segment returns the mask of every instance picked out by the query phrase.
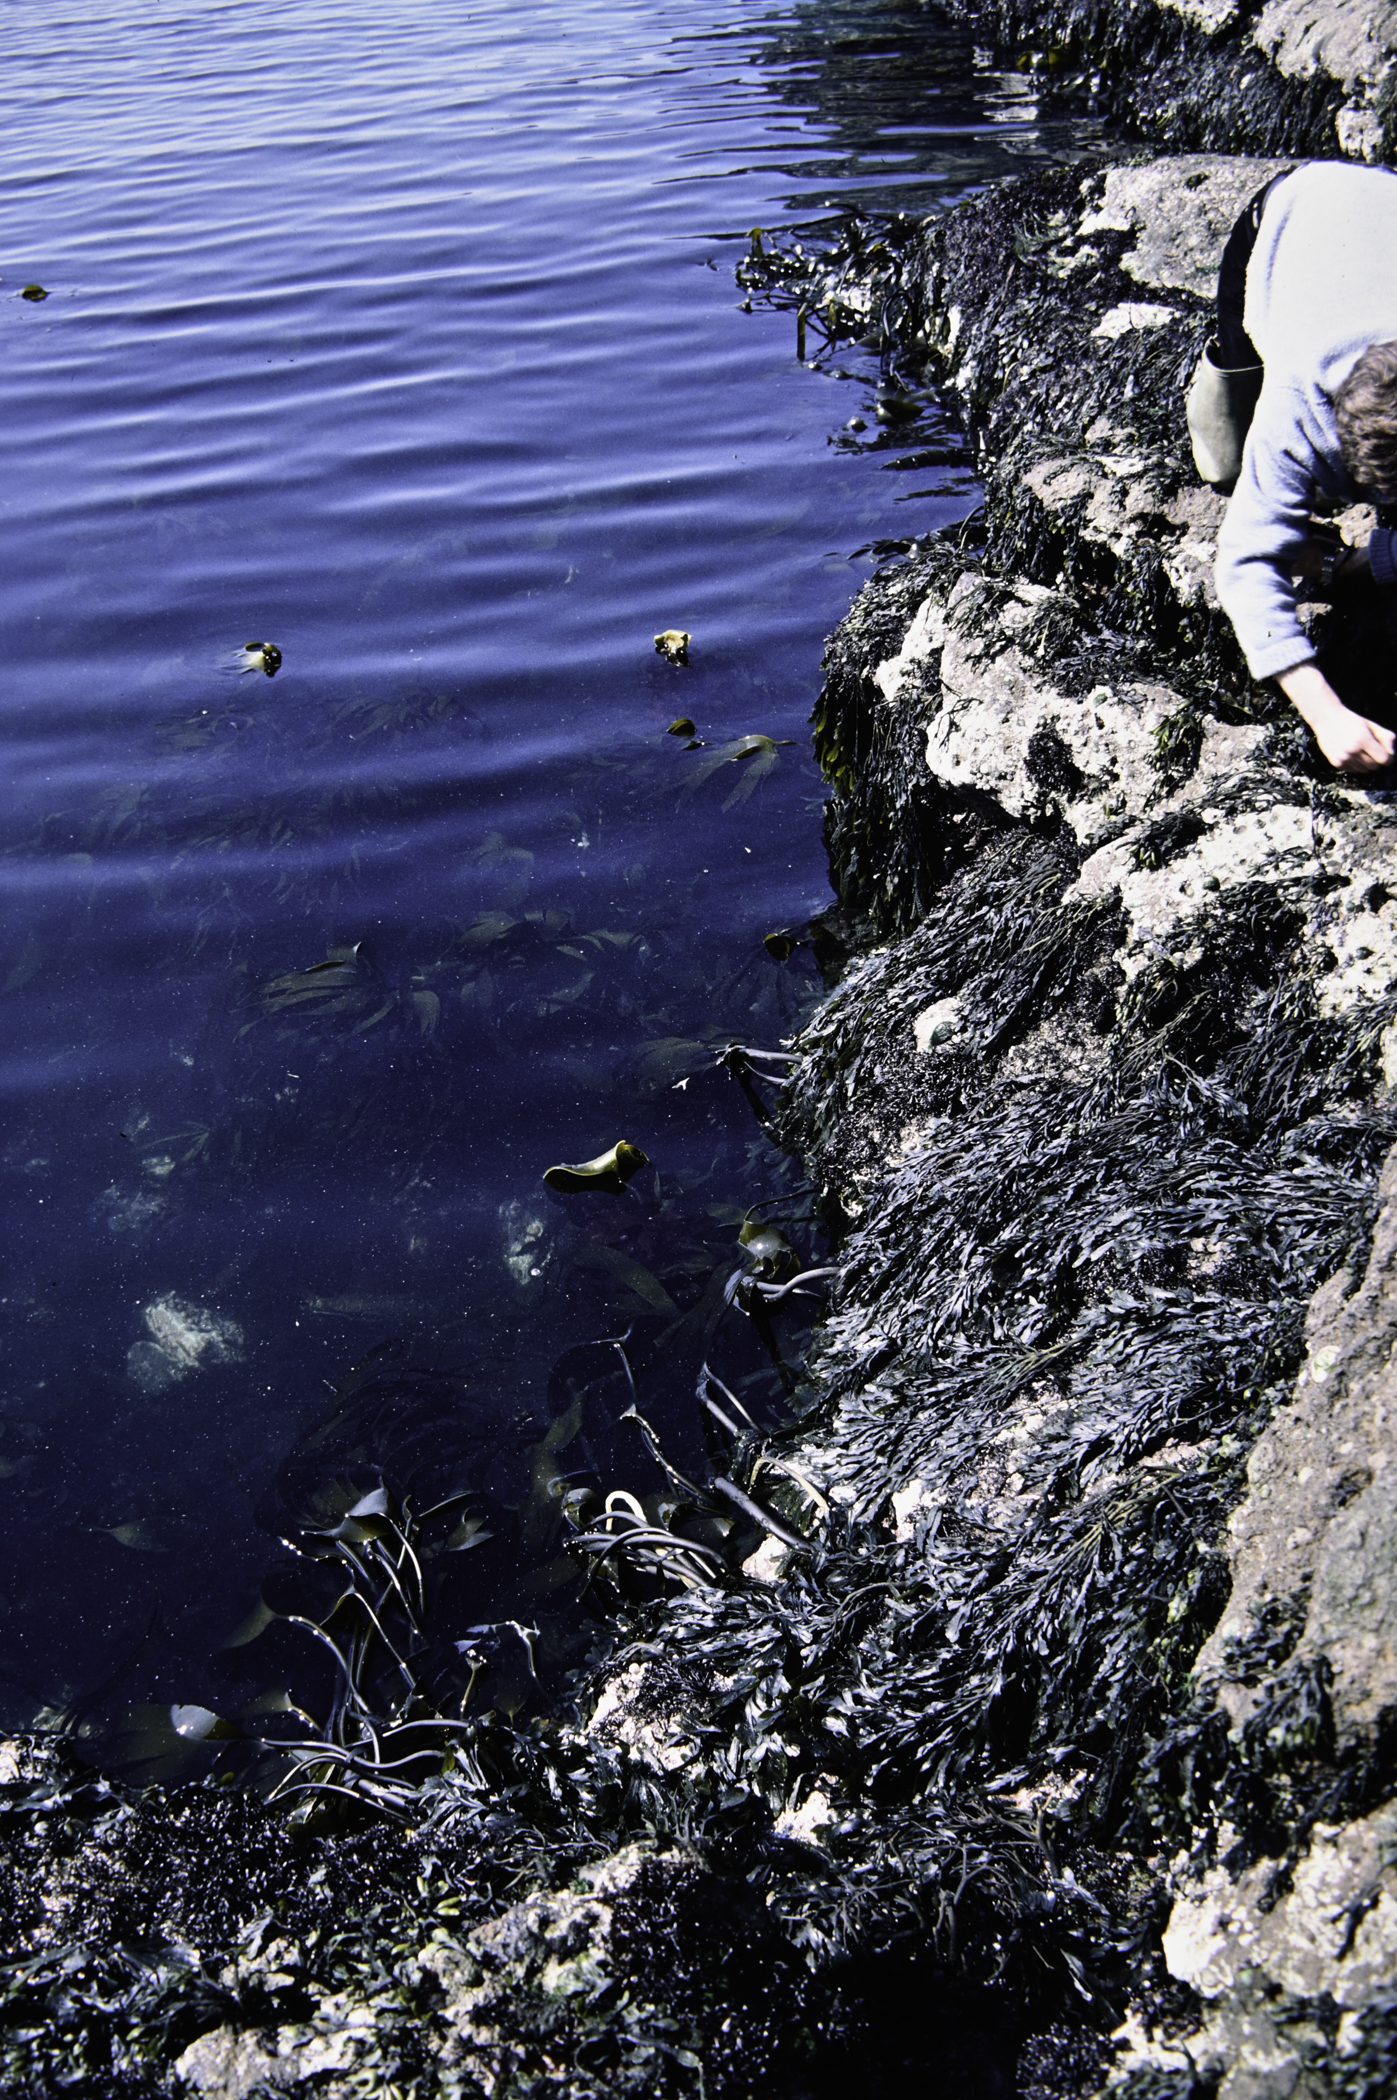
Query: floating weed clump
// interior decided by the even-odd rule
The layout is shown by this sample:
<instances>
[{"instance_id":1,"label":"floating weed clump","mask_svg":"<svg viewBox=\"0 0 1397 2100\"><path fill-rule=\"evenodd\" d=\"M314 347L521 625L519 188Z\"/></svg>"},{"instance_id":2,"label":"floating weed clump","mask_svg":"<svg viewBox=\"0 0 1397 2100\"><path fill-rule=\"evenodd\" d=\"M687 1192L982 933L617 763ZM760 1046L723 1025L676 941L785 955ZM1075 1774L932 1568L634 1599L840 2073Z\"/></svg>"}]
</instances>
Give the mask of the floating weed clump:
<instances>
[{"instance_id":1,"label":"floating weed clump","mask_svg":"<svg viewBox=\"0 0 1397 2100\"><path fill-rule=\"evenodd\" d=\"M282 664L282 652L275 644L268 642L252 641L244 644L239 661L239 668L245 672L261 671L269 678L274 677Z\"/></svg>"},{"instance_id":2,"label":"floating weed clump","mask_svg":"<svg viewBox=\"0 0 1397 2100\"><path fill-rule=\"evenodd\" d=\"M686 795L694 792L727 765L743 765L743 772L738 782L725 799L722 808L729 810L749 798L778 763L780 746L793 744L793 739L776 739L764 734L752 733L713 749L693 770L682 791Z\"/></svg>"},{"instance_id":3,"label":"floating weed clump","mask_svg":"<svg viewBox=\"0 0 1397 2100\"><path fill-rule=\"evenodd\" d=\"M554 1193L565 1194L595 1192L619 1194L642 1168L649 1164L648 1156L636 1145L622 1138L605 1152L588 1161L576 1164L561 1164L550 1167L543 1174L543 1181Z\"/></svg>"}]
</instances>

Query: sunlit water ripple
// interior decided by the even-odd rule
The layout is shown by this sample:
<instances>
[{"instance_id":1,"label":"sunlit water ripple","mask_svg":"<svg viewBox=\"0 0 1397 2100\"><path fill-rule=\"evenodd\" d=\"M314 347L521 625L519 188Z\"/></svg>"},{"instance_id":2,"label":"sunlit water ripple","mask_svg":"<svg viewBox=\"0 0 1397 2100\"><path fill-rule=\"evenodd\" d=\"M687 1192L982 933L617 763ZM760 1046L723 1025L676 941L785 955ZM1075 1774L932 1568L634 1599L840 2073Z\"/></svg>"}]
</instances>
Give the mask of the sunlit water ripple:
<instances>
[{"instance_id":1,"label":"sunlit water ripple","mask_svg":"<svg viewBox=\"0 0 1397 2100\"><path fill-rule=\"evenodd\" d=\"M253 1516L282 1456L371 1349L460 1374L496 1501L517 1500L520 1456L550 1417L549 1370L562 1352L635 1322L642 1355L730 1257L738 1208L783 1185L737 1088L711 1065L715 1041L778 1042L816 993L809 955L774 964L760 941L829 902L807 728L822 640L869 565L855 550L930 529L974 504L965 469L896 474L868 409L875 363L854 350L835 371L798 365L790 314L743 310L732 272L751 228L828 221L846 206L924 208L1071 140L1040 123L1027 88L913 6L713 7L705 0L443 5L104 5L70 16L11 0L0 194L0 347L8 398L0 519L7 750L0 969L5 1382L0 1389L0 1723L16 1724L103 1674L160 1609L165 1624L126 1688L191 1697L272 1548ZM655 1162L626 1198L548 1198L539 1173L626 1135ZM664 732L682 711L711 746L753 732L795 740L745 800L740 766L686 790L702 760ZM266 984L357 945L340 1003L262 997ZM641 1461L626 1433L589 1420L573 1470L612 1484ZM656 1365L652 1405L690 1450L683 1367ZM650 637L674 624L695 637L687 669L657 658ZM275 680L236 661L254 638L284 652ZM756 1370L742 1337L717 1335L734 1378ZM672 1313L626 1280L627 1261L657 1280Z\"/></svg>"}]
</instances>

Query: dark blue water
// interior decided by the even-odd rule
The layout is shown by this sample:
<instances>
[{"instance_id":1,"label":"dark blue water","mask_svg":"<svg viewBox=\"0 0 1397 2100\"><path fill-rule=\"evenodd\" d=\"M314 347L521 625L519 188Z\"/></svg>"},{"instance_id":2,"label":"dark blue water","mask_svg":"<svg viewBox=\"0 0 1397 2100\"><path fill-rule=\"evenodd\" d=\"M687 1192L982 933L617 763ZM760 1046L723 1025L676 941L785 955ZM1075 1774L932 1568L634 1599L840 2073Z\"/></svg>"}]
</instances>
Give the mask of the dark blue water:
<instances>
[{"instance_id":1,"label":"dark blue water","mask_svg":"<svg viewBox=\"0 0 1397 2100\"><path fill-rule=\"evenodd\" d=\"M801 366L790 313L744 310L732 273L752 226L829 228L847 206L924 209L1069 140L1041 126L1025 87L917 6L715 7L712 0L481 4L100 4L77 15L10 0L0 168L0 362L6 391L0 537L5 758L0 979L4 1273L0 1420L0 1722L16 1726L99 1677L156 1618L141 1681L181 1696L251 1597L270 1542L256 1520L278 1466L371 1351L461 1394L499 1507L528 1499L517 1467L556 1409L560 1355L629 1326L650 1356L695 1306L653 1402L669 1412L705 1347L756 1382L760 1373L710 1314L741 1207L786 1185L714 1045L780 1042L818 991L808 953L775 964L761 938L829 903L806 728L822 640L869 566L868 543L922 533L974 504L964 469L894 473L869 411L875 360ZM654 1161L626 1198L551 1198L539 1175L628 1137ZM593 1423L575 1465L616 1486L642 1454ZM698 778L714 746L754 733L790 740L761 778L743 761ZM659 659L650 638L671 625L693 634L687 668ZM684 713L710 748L687 754L665 726ZM251 641L283 652L276 677L245 667Z\"/></svg>"}]
</instances>

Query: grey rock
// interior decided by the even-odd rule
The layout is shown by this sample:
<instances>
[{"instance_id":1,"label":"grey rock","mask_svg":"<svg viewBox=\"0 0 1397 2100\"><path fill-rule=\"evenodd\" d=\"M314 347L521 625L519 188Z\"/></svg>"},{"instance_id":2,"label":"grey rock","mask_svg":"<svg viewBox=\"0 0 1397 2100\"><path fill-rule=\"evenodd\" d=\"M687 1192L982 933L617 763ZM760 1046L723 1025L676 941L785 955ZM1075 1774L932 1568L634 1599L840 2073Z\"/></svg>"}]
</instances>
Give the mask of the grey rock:
<instances>
[{"instance_id":1,"label":"grey rock","mask_svg":"<svg viewBox=\"0 0 1397 2100\"><path fill-rule=\"evenodd\" d=\"M1331 1701L1340 1745L1374 1737L1397 1719L1397 1368L1397 1161L1394 1155L1383 1169L1371 1251L1360 1283L1343 1271L1316 1293L1307 1322L1307 1355L1291 1402L1260 1437L1248 1461L1248 1494L1229 1520L1232 1593L1223 1618L1198 1658L1197 1673L1239 1726L1263 1696L1264 1676L1238 1669L1264 1619L1288 1615L1299 1634L1292 1651L1301 1662L1323 1656L1332 1672Z\"/></svg>"},{"instance_id":2,"label":"grey rock","mask_svg":"<svg viewBox=\"0 0 1397 2100\"><path fill-rule=\"evenodd\" d=\"M1166 156L1140 165L1108 168L1100 187L1100 196L1079 221L1078 234L1087 237L1107 230L1133 234L1134 242L1121 257L1121 269L1139 284L1158 289L1181 289L1207 302L1214 296L1219 258L1230 231L1245 205L1271 177L1288 169L1293 161L1215 154Z\"/></svg>"},{"instance_id":3,"label":"grey rock","mask_svg":"<svg viewBox=\"0 0 1397 2100\"><path fill-rule=\"evenodd\" d=\"M1397 1976L1397 1807L1390 1805L1343 1827L1317 1826L1284 1894L1274 1901L1272 1865L1262 1861L1233 1878L1220 1864L1190 1882L1174 1903L1162 1943L1171 1973L1213 2002L1264 1975L1298 2000L1328 1997L1349 2012L1390 2001Z\"/></svg>"},{"instance_id":4,"label":"grey rock","mask_svg":"<svg viewBox=\"0 0 1397 2100\"><path fill-rule=\"evenodd\" d=\"M1392 72L1394 51L1397 47L1397 9L1383 0L1331 0L1318 10L1307 0L1270 0L1255 21L1252 33L1256 47L1267 55L1283 75L1306 80L1322 74L1337 82L1353 104L1370 103Z\"/></svg>"}]
</instances>

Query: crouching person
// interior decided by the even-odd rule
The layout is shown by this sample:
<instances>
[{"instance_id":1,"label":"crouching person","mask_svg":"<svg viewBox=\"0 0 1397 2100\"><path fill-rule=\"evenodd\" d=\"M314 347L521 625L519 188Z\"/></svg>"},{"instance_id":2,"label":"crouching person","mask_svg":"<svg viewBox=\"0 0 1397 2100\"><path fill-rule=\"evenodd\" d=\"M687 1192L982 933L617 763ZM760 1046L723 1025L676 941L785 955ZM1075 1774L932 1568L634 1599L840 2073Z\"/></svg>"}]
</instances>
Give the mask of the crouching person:
<instances>
[{"instance_id":1,"label":"crouching person","mask_svg":"<svg viewBox=\"0 0 1397 2100\"><path fill-rule=\"evenodd\" d=\"M1383 585L1397 581L1397 541L1380 525L1360 550L1312 538L1309 515L1314 507L1397 500L1397 176L1388 170L1315 162L1277 178L1248 206L1229 240L1219 278L1219 330L1190 387L1187 415L1201 477L1232 494L1219 542L1216 587L1255 678L1276 680L1335 767L1358 774L1390 765L1394 757L1394 732L1346 707L1324 676L1297 616L1297 583L1315 578L1321 597L1369 578Z\"/></svg>"}]
</instances>

